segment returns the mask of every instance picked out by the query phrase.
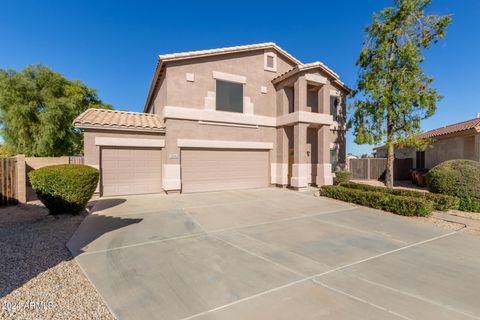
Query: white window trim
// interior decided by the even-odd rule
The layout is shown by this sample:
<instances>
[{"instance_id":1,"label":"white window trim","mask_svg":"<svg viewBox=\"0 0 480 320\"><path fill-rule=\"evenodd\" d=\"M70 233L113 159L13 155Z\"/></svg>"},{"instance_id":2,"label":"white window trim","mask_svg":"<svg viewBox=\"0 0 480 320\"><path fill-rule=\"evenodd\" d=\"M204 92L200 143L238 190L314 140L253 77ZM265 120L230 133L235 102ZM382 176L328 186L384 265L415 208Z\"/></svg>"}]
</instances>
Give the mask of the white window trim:
<instances>
[{"instance_id":1,"label":"white window trim","mask_svg":"<svg viewBox=\"0 0 480 320\"><path fill-rule=\"evenodd\" d=\"M217 80L222 80L224 81L237 83L246 84L246 77L244 76L226 73L221 72L217 71L213 71L212 74L213 78Z\"/></svg>"},{"instance_id":2,"label":"white window trim","mask_svg":"<svg viewBox=\"0 0 480 320\"><path fill-rule=\"evenodd\" d=\"M277 72L277 57L276 53L272 52L265 52L264 55L264 70L273 72ZM273 57L273 67L268 67L267 61L268 61L267 57Z\"/></svg>"}]
</instances>

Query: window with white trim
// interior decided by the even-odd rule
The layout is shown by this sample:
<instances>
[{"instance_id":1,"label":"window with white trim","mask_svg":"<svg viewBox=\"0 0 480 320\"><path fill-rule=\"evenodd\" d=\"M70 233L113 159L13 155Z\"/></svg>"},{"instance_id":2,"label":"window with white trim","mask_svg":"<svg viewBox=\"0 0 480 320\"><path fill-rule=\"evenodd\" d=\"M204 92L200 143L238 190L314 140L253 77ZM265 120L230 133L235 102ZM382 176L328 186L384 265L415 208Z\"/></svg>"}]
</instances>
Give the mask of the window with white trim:
<instances>
[{"instance_id":1,"label":"window with white trim","mask_svg":"<svg viewBox=\"0 0 480 320\"><path fill-rule=\"evenodd\" d=\"M216 79L216 111L222 111L243 113L243 84L239 83L230 82Z\"/></svg>"}]
</instances>

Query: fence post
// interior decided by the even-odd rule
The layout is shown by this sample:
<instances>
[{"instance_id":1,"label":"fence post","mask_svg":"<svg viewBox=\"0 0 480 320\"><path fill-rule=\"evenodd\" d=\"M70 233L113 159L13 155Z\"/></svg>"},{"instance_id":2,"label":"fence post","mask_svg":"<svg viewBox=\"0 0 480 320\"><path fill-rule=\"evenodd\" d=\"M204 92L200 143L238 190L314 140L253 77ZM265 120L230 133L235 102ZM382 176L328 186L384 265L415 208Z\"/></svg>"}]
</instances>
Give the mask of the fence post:
<instances>
[{"instance_id":1,"label":"fence post","mask_svg":"<svg viewBox=\"0 0 480 320\"><path fill-rule=\"evenodd\" d=\"M26 201L26 172L25 155L17 155L16 157L15 155L16 163L16 187L17 201L20 203L25 203Z\"/></svg>"},{"instance_id":2,"label":"fence post","mask_svg":"<svg viewBox=\"0 0 480 320\"><path fill-rule=\"evenodd\" d=\"M368 158L367 159L367 179L370 180L370 175L371 177L370 170L370 164L371 166L370 160L372 159Z\"/></svg>"}]
</instances>

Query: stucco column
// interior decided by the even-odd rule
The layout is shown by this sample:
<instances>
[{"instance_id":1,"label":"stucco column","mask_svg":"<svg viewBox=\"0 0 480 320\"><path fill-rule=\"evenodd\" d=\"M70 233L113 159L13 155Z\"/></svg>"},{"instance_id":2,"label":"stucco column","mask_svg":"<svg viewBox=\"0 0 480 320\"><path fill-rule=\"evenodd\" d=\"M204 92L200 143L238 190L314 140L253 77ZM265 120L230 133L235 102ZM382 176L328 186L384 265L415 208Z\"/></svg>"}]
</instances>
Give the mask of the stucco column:
<instances>
[{"instance_id":1,"label":"stucco column","mask_svg":"<svg viewBox=\"0 0 480 320\"><path fill-rule=\"evenodd\" d=\"M307 139L307 131L308 123L297 123L294 127L294 162L292 168L292 173L291 184L293 188L299 189L304 188L308 186L308 177L311 173L310 171L311 165L307 163L306 147Z\"/></svg>"},{"instance_id":2,"label":"stucco column","mask_svg":"<svg viewBox=\"0 0 480 320\"><path fill-rule=\"evenodd\" d=\"M330 87L328 79L326 84L322 85L318 91L318 112L324 114L330 114Z\"/></svg>"},{"instance_id":3,"label":"stucco column","mask_svg":"<svg viewBox=\"0 0 480 320\"><path fill-rule=\"evenodd\" d=\"M276 129L277 141L276 147L277 146L276 158L273 164L272 162L271 175L271 183L276 184L280 186L284 186L288 185L288 138L285 127L281 127Z\"/></svg>"},{"instance_id":4,"label":"stucco column","mask_svg":"<svg viewBox=\"0 0 480 320\"><path fill-rule=\"evenodd\" d=\"M162 185L165 192L170 193L177 193L181 191L181 182L180 153L180 149L177 144L177 135L173 132L168 132L173 131L167 126L165 138L165 148L162 149L163 166L162 179L163 181Z\"/></svg>"},{"instance_id":5,"label":"stucco column","mask_svg":"<svg viewBox=\"0 0 480 320\"><path fill-rule=\"evenodd\" d=\"M333 176L331 171L330 154L330 128L328 125L324 125L318 129L318 153L317 176L317 186L328 185L333 185Z\"/></svg>"},{"instance_id":6,"label":"stucco column","mask_svg":"<svg viewBox=\"0 0 480 320\"><path fill-rule=\"evenodd\" d=\"M302 75L295 81L294 88L294 110L295 112L300 111L307 111L307 83L304 75Z\"/></svg>"},{"instance_id":7,"label":"stucco column","mask_svg":"<svg viewBox=\"0 0 480 320\"><path fill-rule=\"evenodd\" d=\"M25 155L18 155L14 157L17 159L16 168L16 184L17 186L16 197L19 203L25 203L26 201L26 170Z\"/></svg>"}]
</instances>

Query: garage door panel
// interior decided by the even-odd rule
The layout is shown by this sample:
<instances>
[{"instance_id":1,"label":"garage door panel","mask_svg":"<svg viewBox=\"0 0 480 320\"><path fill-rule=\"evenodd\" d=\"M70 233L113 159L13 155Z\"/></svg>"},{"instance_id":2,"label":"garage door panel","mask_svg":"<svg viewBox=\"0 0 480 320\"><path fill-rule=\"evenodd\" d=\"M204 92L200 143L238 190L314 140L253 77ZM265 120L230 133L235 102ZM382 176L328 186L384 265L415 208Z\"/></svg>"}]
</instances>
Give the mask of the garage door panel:
<instances>
[{"instance_id":1,"label":"garage door panel","mask_svg":"<svg viewBox=\"0 0 480 320\"><path fill-rule=\"evenodd\" d=\"M269 185L269 154L267 150L225 150L203 149L195 150L182 150L181 156L182 170L182 192L194 192L239 189L265 187Z\"/></svg>"},{"instance_id":2,"label":"garage door panel","mask_svg":"<svg viewBox=\"0 0 480 320\"><path fill-rule=\"evenodd\" d=\"M162 192L161 163L161 149L151 149L110 147L108 148L102 148L102 192L104 196L123 195L133 194L156 193Z\"/></svg>"}]
</instances>

